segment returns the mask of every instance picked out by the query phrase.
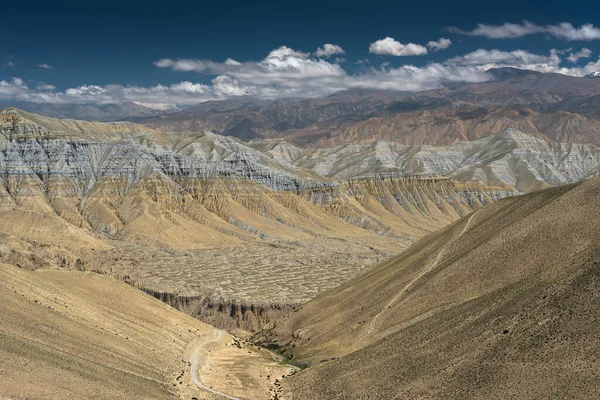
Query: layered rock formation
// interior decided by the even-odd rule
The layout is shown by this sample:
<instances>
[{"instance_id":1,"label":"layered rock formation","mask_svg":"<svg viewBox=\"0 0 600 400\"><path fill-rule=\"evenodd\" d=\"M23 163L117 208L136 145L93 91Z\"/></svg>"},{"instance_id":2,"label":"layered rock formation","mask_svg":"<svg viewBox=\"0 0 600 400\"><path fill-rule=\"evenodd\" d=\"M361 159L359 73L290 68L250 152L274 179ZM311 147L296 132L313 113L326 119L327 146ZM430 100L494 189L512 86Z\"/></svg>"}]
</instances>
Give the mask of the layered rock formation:
<instances>
[{"instance_id":1,"label":"layered rock formation","mask_svg":"<svg viewBox=\"0 0 600 400\"><path fill-rule=\"evenodd\" d=\"M100 123L46 118L9 108L0 115L0 228L6 243L0 254L29 268L49 266L74 268L112 274L200 318L227 328L257 329L280 313L350 278L385 257L400 251L418 238L445 225L483 205L515 192L503 188L461 183L437 176L378 175L343 181L332 180L308 169L274 159L271 155L236 140L208 133L169 135L129 123Z\"/></svg>"},{"instance_id":2,"label":"layered rock formation","mask_svg":"<svg viewBox=\"0 0 600 400\"><path fill-rule=\"evenodd\" d=\"M252 141L250 145L268 154L276 160L285 164L310 169L321 175L336 179L345 179L384 172L393 173L433 174L450 177L460 181L475 181L486 184L514 188L522 192L528 192L546 187L576 182L600 174L600 147L595 145L556 143L543 140L536 136L512 129L506 129L498 133L478 140L462 142L448 146L406 146L391 142L378 142L368 145L346 145L320 149L301 149L286 142L278 142Z\"/></svg>"}]
</instances>

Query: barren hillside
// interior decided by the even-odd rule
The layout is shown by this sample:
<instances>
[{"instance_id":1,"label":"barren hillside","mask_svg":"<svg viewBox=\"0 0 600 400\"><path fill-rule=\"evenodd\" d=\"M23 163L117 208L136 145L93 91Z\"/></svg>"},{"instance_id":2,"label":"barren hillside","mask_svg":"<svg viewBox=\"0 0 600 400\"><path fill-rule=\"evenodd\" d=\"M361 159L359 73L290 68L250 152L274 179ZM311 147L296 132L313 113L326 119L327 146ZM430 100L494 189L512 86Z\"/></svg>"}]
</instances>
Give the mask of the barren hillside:
<instances>
[{"instance_id":1,"label":"barren hillside","mask_svg":"<svg viewBox=\"0 0 600 400\"><path fill-rule=\"evenodd\" d=\"M480 210L421 240L406 251L334 290L323 294L279 322L264 334L263 340L272 340L297 362L313 366L284 382L286 398L312 398L318 395L328 398L388 398L400 395L406 398L548 398L554 396L572 398L596 398L600 395L598 362L600 323L598 311L600 287L600 225L596 217L600 196L600 180L594 179L579 184L544 190L523 196L503 200Z\"/></svg>"},{"instance_id":2,"label":"barren hillside","mask_svg":"<svg viewBox=\"0 0 600 400\"><path fill-rule=\"evenodd\" d=\"M266 399L274 388L273 381L266 378L267 373L278 377L291 371L288 366L276 362L265 353L242 344L238 347L229 335L182 313L130 286L111 278L91 273L51 269L29 271L12 265L0 264L0 393L3 398L16 399L195 399L214 399L223 398L198 386L191 375L222 392ZM195 357L203 357L200 365L194 364ZM235 368L229 364L232 357L236 360Z\"/></svg>"}]
</instances>

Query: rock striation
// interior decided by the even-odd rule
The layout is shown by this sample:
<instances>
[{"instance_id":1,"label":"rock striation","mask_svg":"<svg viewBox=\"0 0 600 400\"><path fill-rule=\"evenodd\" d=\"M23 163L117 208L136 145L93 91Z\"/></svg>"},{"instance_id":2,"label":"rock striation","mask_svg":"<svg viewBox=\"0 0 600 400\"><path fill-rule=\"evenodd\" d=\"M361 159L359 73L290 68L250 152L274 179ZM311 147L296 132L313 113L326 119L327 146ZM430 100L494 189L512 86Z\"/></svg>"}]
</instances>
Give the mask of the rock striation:
<instances>
[{"instance_id":1,"label":"rock striation","mask_svg":"<svg viewBox=\"0 0 600 400\"><path fill-rule=\"evenodd\" d=\"M571 144L550 142L512 128L508 128L498 133L481 139L444 146L408 146L395 143L378 141L368 145L342 145L331 148L313 149L300 149L286 142L279 142L274 147L270 142L254 141L249 145L264 151L280 162L312 170L321 175L334 179L345 179L379 173L428 174L450 177L461 182L475 182L515 189L522 192L528 192L546 187L576 182L600 175L600 147L590 144Z\"/></svg>"},{"instance_id":2,"label":"rock striation","mask_svg":"<svg viewBox=\"0 0 600 400\"><path fill-rule=\"evenodd\" d=\"M321 175L318 169L296 165L294 158L302 155L293 148L279 148L280 160L273 156L274 147L260 149L233 138L206 133L168 135L133 123L102 123L48 118L9 108L0 114L0 232L4 236L0 257L28 268L63 267L111 274L199 318L229 329L257 330L283 312L352 277L428 233L438 229L490 202L517 193L510 188L460 182L434 174L375 173L344 180Z\"/></svg>"}]
</instances>

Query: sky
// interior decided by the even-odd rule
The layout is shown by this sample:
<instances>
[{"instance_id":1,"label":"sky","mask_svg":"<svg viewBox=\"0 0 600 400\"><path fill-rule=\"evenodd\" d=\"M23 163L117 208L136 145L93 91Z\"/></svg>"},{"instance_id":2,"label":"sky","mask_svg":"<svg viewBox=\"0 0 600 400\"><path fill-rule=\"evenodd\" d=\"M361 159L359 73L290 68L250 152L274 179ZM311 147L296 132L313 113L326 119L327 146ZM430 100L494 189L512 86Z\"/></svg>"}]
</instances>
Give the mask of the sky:
<instances>
[{"instance_id":1,"label":"sky","mask_svg":"<svg viewBox=\"0 0 600 400\"><path fill-rule=\"evenodd\" d=\"M159 3L108 0L100 3L76 1L14 2L0 14L0 99L56 103L108 103L132 101L158 108L240 96L251 96L268 99L293 97L304 98L323 96L342 90L362 88L414 91L436 88L448 81L482 82L489 79L486 68L506 66L579 76L600 70L600 2L584 4L561 1L450 2L437 0L427 2L310 0L293 2L269 1L186 2L172 1Z\"/></svg>"}]
</instances>

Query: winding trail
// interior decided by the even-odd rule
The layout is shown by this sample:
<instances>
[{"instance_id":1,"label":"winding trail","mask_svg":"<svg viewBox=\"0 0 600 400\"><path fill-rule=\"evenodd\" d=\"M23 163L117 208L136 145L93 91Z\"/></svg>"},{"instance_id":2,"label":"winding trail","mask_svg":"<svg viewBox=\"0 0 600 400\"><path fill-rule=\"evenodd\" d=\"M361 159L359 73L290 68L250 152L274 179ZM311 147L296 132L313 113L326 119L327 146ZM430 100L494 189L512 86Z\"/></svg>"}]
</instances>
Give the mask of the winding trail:
<instances>
[{"instance_id":1,"label":"winding trail","mask_svg":"<svg viewBox=\"0 0 600 400\"><path fill-rule=\"evenodd\" d=\"M457 240L465 233L469 226L472 219L476 214L474 211L468 219L464 227L460 233L440 250L434 262L427 268L411 281L402 289L398 293L381 311L374 316L368 328L362 336L362 339L371 334L376 328L379 317L383 314L405 293L419 280L424 276L436 268L445 252L446 248Z\"/></svg>"},{"instance_id":2,"label":"winding trail","mask_svg":"<svg viewBox=\"0 0 600 400\"><path fill-rule=\"evenodd\" d=\"M242 400L242 399L225 394L209 387L203 384L198 374L199 367L204 360L203 355L203 350L207 345L219 342L223 335L223 331L215 329L213 332L212 337L199 343L194 349L190 358L190 374L195 384L201 389L222 397L232 400Z\"/></svg>"}]
</instances>

